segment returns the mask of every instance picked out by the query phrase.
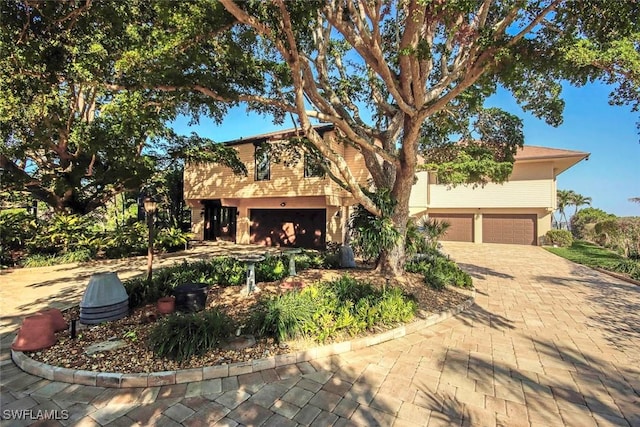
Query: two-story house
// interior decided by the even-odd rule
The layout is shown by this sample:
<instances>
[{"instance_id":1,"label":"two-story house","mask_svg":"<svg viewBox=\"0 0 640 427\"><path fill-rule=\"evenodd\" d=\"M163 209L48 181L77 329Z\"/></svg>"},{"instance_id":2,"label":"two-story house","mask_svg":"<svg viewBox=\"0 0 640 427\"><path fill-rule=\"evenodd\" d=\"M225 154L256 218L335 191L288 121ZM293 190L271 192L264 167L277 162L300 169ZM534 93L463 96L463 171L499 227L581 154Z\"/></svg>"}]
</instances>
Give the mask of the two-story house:
<instances>
[{"instance_id":1,"label":"two-story house","mask_svg":"<svg viewBox=\"0 0 640 427\"><path fill-rule=\"evenodd\" d=\"M298 135L295 130L286 130L228 142L224 143L235 148L248 171L247 177L235 175L226 167L210 164L186 164L184 176L184 197L192 213L192 231L198 240L223 240L272 246L292 246L314 248L324 248L327 242L342 242L349 207L356 203L349 194L323 173L323 169L304 156L294 165L271 161L268 151L259 149L264 144L276 143ZM361 155L354 148L335 141L331 125L317 127L318 132L332 143L334 149L342 154L359 181L365 184L369 174L364 167Z\"/></svg>"},{"instance_id":2,"label":"two-story house","mask_svg":"<svg viewBox=\"0 0 640 427\"><path fill-rule=\"evenodd\" d=\"M197 240L223 240L272 246L287 246L322 248L329 242L342 242L351 206L355 203L353 197L327 176L305 156L293 165L270 160L268 151L259 149L264 144L275 143L296 136L296 130L285 130L224 143L235 148L248 171L247 177L235 175L226 167L210 164L194 163L185 165L184 184L184 197L192 213L192 230ZM509 181L503 184L489 184L483 187L459 186L453 188L439 184L432 173L418 171L410 202L411 214L415 216L427 216L448 221L451 226L443 239L476 242L539 244L541 238L551 227L552 214L556 207L556 176L587 157L589 153L540 147L525 146L518 154ZM316 128L332 147L342 154L359 182L365 185L369 176L360 153L355 148L336 142L331 124Z\"/></svg>"}]
</instances>

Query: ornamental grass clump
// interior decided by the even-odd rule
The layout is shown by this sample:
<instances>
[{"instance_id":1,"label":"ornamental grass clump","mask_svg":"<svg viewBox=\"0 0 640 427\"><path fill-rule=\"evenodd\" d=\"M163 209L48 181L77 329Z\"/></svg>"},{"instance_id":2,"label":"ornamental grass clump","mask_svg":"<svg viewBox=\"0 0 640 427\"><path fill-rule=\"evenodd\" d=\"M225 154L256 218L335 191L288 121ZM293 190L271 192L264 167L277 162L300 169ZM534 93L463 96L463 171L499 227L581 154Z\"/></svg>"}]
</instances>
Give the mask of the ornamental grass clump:
<instances>
[{"instance_id":1,"label":"ornamental grass clump","mask_svg":"<svg viewBox=\"0 0 640 427\"><path fill-rule=\"evenodd\" d=\"M186 360L195 355L201 355L212 349L216 348L229 336L233 329L231 320L227 315L217 310L213 309L198 313L182 314L178 313L168 316L159 322L153 329L149 337L149 345L155 355L181 361Z\"/></svg>"}]
</instances>

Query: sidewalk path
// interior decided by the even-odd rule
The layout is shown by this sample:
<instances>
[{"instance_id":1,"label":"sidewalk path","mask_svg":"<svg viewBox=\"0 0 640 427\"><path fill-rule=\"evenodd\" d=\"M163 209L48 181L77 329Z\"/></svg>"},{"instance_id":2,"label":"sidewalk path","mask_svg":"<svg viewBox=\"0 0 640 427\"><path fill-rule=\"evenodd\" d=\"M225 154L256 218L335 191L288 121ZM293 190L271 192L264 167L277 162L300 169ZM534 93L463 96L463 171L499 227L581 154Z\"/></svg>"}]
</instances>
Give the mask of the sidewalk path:
<instances>
[{"instance_id":1,"label":"sidewalk path","mask_svg":"<svg viewBox=\"0 0 640 427\"><path fill-rule=\"evenodd\" d=\"M104 272L116 272L121 280L146 273L147 259L146 255L132 258L98 261L80 264L68 264L48 267L15 269L0 271L0 335L17 330L23 318L43 308L50 307L62 309L77 305L80 301L92 274ZM191 260L205 259L215 256L223 256L270 251L277 252L275 248L267 248L245 245L237 245L226 242L213 242L205 244L200 244L188 250L175 253L155 255L153 265L154 269Z\"/></svg>"},{"instance_id":2,"label":"sidewalk path","mask_svg":"<svg viewBox=\"0 0 640 427\"><path fill-rule=\"evenodd\" d=\"M0 353L2 414L7 410L42 410L68 411L69 418L49 425L123 426L138 425L184 426L235 425L292 426L296 425L495 426L640 426L640 288L564 260L536 247L447 243L444 249L473 275L477 290L477 304L463 314L422 331L380 345L332 357L251 374L171 386L121 390L65 384L45 380L23 373L10 362L5 342ZM26 425L32 421L2 421L2 425Z\"/></svg>"}]
</instances>

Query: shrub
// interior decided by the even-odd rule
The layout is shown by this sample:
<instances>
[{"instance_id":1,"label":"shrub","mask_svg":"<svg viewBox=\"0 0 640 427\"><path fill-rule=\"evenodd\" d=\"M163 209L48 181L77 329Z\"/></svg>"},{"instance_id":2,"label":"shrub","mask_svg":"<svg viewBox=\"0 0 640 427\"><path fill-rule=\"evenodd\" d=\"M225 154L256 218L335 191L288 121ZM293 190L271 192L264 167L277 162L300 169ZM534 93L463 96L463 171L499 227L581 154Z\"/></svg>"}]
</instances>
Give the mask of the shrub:
<instances>
[{"instance_id":1,"label":"shrub","mask_svg":"<svg viewBox=\"0 0 640 427\"><path fill-rule=\"evenodd\" d=\"M390 216L396 203L392 198L390 190L386 189L382 189L374 193L363 190L380 209L383 216L377 216L371 213L361 205L356 206L353 213L350 218L350 228L353 239L352 243L354 251L359 254L366 260L377 260L382 252L392 249L400 237L398 230L394 227L393 222Z\"/></svg>"},{"instance_id":2,"label":"shrub","mask_svg":"<svg viewBox=\"0 0 640 427\"><path fill-rule=\"evenodd\" d=\"M326 250L322 254L322 264L324 268L337 268L341 267L340 262L341 261L340 252L342 244L337 242L328 242Z\"/></svg>"},{"instance_id":3,"label":"shrub","mask_svg":"<svg viewBox=\"0 0 640 427\"><path fill-rule=\"evenodd\" d=\"M302 270L310 268L318 269L327 267L326 257L329 251L318 252L318 251L305 250L300 254L295 255L296 269Z\"/></svg>"},{"instance_id":4,"label":"shrub","mask_svg":"<svg viewBox=\"0 0 640 427\"><path fill-rule=\"evenodd\" d=\"M37 226L36 221L33 216L23 209L11 209L13 210L0 211L0 246L6 250L18 250L23 249L27 241L35 235Z\"/></svg>"},{"instance_id":5,"label":"shrub","mask_svg":"<svg viewBox=\"0 0 640 427\"><path fill-rule=\"evenodd\" d=\"M584 209L579 210L576 214L571 217L571 232L576 239L581 239L593 241L595 237L593 230L595 224L606 219L615 218L615 216L597 208L588 207Z\"/></svg>"},{"instance_id":6,"label":"shrub","mask_svg":"<svg viewBox=\"0 0 640 427\"><path fill-rule=\"evenodd\" d=\"M368 283L360 282L349 276L344 276L339 279L307 287L300 291L292 291L265 301L254 314L251 320L251 328L255 333L274 336L279 341L305 336L322 343L342 332L352 335L360 333L377 325L392 325L412 319L417 309L416 303L404 295L400 289L394 288L380 290Z\"/></svg>"},{"instance_id":7,"label":"shrub","mask_svg":"<svg viewBox=\"0 0 640 427\"><path fill-rule=\"evenodd\" d=\"M437 248L438 241L451 225L447 222L427 217L423 217L419 219L410 219L407 225L406 242L405 246L407 255L411 256L417 254L427 253Z\"/></svg>"},{"instance_id":8,"label":"shrub","mask_svg":"<svg viewBox=\"0 0 640 427\"><path fill-rule=\"evenodd\" d=\"M303 293L296 291L292 291L266 301L259 311L256 312L251 322L255 331L262 335L266 335L273 336L281 342L289 338L295 338L304 334L306 325L312 321L312 316L315 310L315 301L308 292Z\"/></svg>"},{"instance_id":9,"label":"shrub","mask_svg":"<svg viewBox=\"0 0 640 427\"><path fill-rule=\"evenodd\" d=\"M447 286L454 286L464 288L472 288L472 279L470 275L460 269L455 262L450 260L438 252L438 255L427 258L423 258L418 260L407 263L406 270L410 272L419 273L424 275L424 281L431 287L439 290L443 289Z\"/></svg>"},{"instance_id":10,"label":"shrub","mask_svg":"<svg viewBox=\"0 0 640 427\"><path fill-rule=\"evenodd\" d=\"M548 231L545 235L546 243L553 246L554 245L560 247L568 247L572 245L573 241L573 237L570 231L564 230L553 229Z\"/></svg>"},{"instance_id":11,"label":"shrub","mask_svg":"<svg viewBox=\"0 0 640 427\"><path fill-rule=\"evenodd\" d=\"M43 254L41 253L53 254L71 252L80 249L90 249L94 247L93 222L91 218L85 216L64 214L56 214L39 226L37 231L34 235L27 243L27 248L30 253Z\"/></svg>"},{"instance_id":12,"label":"shrub","mask_svg":"<svg viewBox=\"0 0 640 427\"><path fill-rule=\"evenodd\" d=\"M181 314L177 313L169 316L159 322L153 329L149 337L149 346L157 356L170 358L179 361L187 360L195 355L201 355L218 346L220 342L227 338L233 329L232 321L223 313L214 309L199 313Z\"/></svg>"},{"instance_id":13,"label":"shrub","mask_svg":"<svg viewBox=\"0 0 640 427\"><path fill-rule=\"evenodd\" d=\"M33 254L26 257L22 260L22 266L30 268L35 267L41 267L55 265L57 264L55 255L45 254Z\"/></svg>"},{"instance_id":14,"label":"shrub","mask_svg":"<svg viewBox=\"0 0 640 427\"><path fill-rule=\"evenodd\" d=\"M117 226L114 230L106 232L104 237L101 242L101 247L104 251L107 258L121 258L136 255L141 255L147 253L148 241L148 228L144 223L140 222L132 222L134 223Z\"/></svg>"},{"instance_id":15,"label":"shrub","mask_svg":"<svg viewBox=\"0 0 640 427\"><path fill-rule=\"evenodd\" d=\"M596 243L606 247L612 249L627 258L637 258L640 251L640 218L616 218L602 221L596 224L594 230L596 234Z\"/></svg>"},{"instance_id":16,"label":"shrub","mask_svg":"<svg viewBox=\"0 0 640 427\"><path fill-rule=\"evenodd\" d=\"M640 263L636 261L632 260L624 260L619 262L619 263L615 265L614 270L615 271L627 274L633 279L640 280Z\"/></svg>"},{"instance_id":17,"label":"shrub","mask_svg":"<svg viewBox=\"0 0 640 427\"><path fill-rule=\"evenodd\" d=\"M187 283L204 283L210 285L216 284L221 285L240 285L246 282L246 267L244 263L229 257L217 257L207 260L189 262L185 261L181 264L156 270L153 275L151 284L143 277L128 280L123 283L128 294L130 307L134 308L147 303L155 302L158 298L169 295L176 286ZM285 262L286 258L281 256L268 257L263 261L256 264L256 280L264 282L279 280L285 277L288 272Z\"/></svg>"},{"instance_id":18,"label":"shrub","mask_svg":"<svg viewBox=\"0 0 640 427\"><path fill-rule=\"evenodd\" d=\"M185 246L193 235L191 233L185 232L176 227L160 229L155 239L156 247L167 252L171 252L184 249Z\"/></svg>"},{"instance_id":19,"label":"shrub","mask_svg":"<svg viewBox=\"0 0 640 427\"><path fill-rule=\"evenodd\" d=\"M261 282L269 282L279 280L285 277L288 272L288 268L285 268L285 263L283 259L285 257L277 256L266 256L264 261L257 264L255 269L256 281Z\"/></svg>"}]
</instances>

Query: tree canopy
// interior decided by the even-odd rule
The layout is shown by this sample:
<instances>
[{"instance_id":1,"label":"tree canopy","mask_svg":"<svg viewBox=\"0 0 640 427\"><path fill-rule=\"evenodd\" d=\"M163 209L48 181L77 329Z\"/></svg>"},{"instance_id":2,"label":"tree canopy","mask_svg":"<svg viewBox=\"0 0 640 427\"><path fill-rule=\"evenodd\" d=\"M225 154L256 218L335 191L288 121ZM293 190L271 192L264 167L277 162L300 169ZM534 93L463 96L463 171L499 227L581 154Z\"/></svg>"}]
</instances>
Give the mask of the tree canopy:
<instances>
[{"instance_id":1,"label":"tree canopy","mask_svg":"<svg viewBox=\"0 0 640 427\"><path fill-rule=\"evenodd\" d=\"M218 71L219 49L206 42L189 47L184 38L206 40L212 29L206 22L195 30L172 5L163 26L163 33L179 46L189 68L199 74L178 73L170 87L178 92L194 92L227 102L245 102L250 108L274 114L279 121L287 114L294 114L305 136L332 165L337 179L365 209L377 216L386 215L355 178L345 160L312 128L315 122L333 123L342 143L355 146L362 154L377 189L388 189L396 205L389 215L400 234L396 247L383 256L383 268L396 272L401 269L409 197L421 154L429 167L451 183L499 181L508 178L517 148L523 144L522 122L511 113L484 106L484 101L500 87L508 89L525 110L553 125L562 123L561 83L567 81L579 86L598 79L617 85L611 101L638 103L638 29L640 5L635 2L537 0L533 1L438 1L418 0L396 1L246 1L220 0L220 4L237 20L227 33L230 49L224 55L237 57L239 68L261 85L247 90L236 86L225 91L207 85L207 79ZM197 17L212 4L208 2L193 2L186 6ZM147 59L136 66L155 68L157 63Z\"/></svg>"},{"instance_id":2,"label":"tree canopy","mask_svg":"<svg viewBox=\"0 0 640 427\"><path fill-rule=\"evenodd\" d=\"M229 105L243 103L253 110L272 115L277 122L294 115L306 139L332 166L332 175L366 210L379 217L388 216L399 234L396 246L383 253L381 267L395 274L402 270L404 241L412 186L419 166L429 168L451 183L499 181L507 179L517 148L523 144L522 123L513 113L485 107L485 100L500 87L508 89L525 110L555 126L562 122L561 82L581 85L599 79L616 86L610 101L638 106L640 6L639 2L593 0L577 1L549 0L424 0L232 1L196 0L189 2L128 3L119 11L115 2L85 3L87 8L101 10L111 6L116 17L135 15L119 39L107 13L103 18L89 17L80 26L76 14L58 13L88 38L77 58L101 49L88 42L94 31L110 39L102 44L110 67L87 67L98 82L108 82L104 87L110 101L120 96L154 102L160 99L159 115L177 111L221 119ZM362 187L340 153L332 148L312 126L318 122L334 124L340 142L356 147L361 153L376 189L387 189L395 204L392 212L386 213ZM34 65L51 62L77 69L66 62L24 54ZM12 40L24 31L19 18L9 33ZM69 83L55 86L53 99L70 87ZM21 71L13 55L7 62L10 70ZM29 82L30 73L16 73ZM12 128L9 141L20 133ZM11 13L24 13L22 5ZM52 75L45 65L45 78ZM420 155L427 165L420 166ZM50 22L43 13L42 22Z\"/></svg>"},{"instance_id":3,"label":"tree canopy","mask_svg":"<svg viewBox=\"0 0 640 427\"><path fill-rule=\"evenodd\" d=\"M170 142L170 153L196 157L196 145L213 143L196 136L188 138L175 135L165 124L180 114L202 113L219 118L226 107L210 98L194 100L192 94L169 93L161 87L153 88L135 86L135 73L129 68L123 71L135 51L143 51L144 45L152 40L147 34L153 30L148 26L160 17L144 2L98 1L25 1L1 2L0 57L0 162L3 187L14 190L25 190L57 211L80 213L90 212L123 191L138 189L153 173L157 153L167 154L167 150L157 146L159 142ZM206 159L233 165L235 171L244 171L243 166L230 150L214 150Z\"/></svg>"}]
</instances>

